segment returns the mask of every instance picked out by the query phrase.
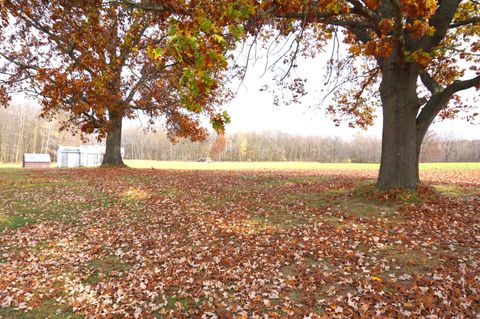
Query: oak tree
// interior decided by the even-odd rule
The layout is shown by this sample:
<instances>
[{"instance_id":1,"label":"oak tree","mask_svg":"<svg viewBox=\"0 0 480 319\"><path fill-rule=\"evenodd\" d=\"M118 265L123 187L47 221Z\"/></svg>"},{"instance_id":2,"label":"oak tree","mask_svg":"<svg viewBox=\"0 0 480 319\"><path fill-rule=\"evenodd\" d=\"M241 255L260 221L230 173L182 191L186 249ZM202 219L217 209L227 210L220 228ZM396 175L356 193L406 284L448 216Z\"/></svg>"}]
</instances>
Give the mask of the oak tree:
<instances>
[{"instance_id":1,"label":"oak tree","mask_svg":"<svg viewBox=\"0 0 480 319\"><path fill-rule=\"evenodd\" d=\"M457 117L462 111L465 119L472 120L478 115L478 107L463 103L457 94L461 91L473 88L480 89L480 47L478 40L480 33L480 3L475 0L340 0L305 1L266 0L260 1L243 0L244 5L252 5L254 14L243 21L245 28L254 39L253 44L257 44L258 39L271 42L267 50L267 55L283 39L288 50L272 64L281 63L287 65L285 75L278 79L284 97L285 89L291 91L291 101L298 102L306 93L304 80L295 77L289 84L284 81L291 73L299 56L312 57L323 51L329 44L333 44L332 58L328 63L327 83L334 81L330 92L335 94L334 104L328 108L336 123L346 119L350 125L365 128L372 124L378 107L383 109L383 131L381 165L377 186L381 188L415 188L419 182L418 162L423 139L433 120ZM334 59L340 55L338 50L341 41L348 46L348 56ZM275 104L280 101L276 95Z\"/></svg>"},{"instance_id":2,"label":"oak tree","mask_svg":"<svg viewBox=\"0 0 480 319\"><path fill-rule=\"evenodd\" d=\"M334 89L340 87L339 83L347 83L346 87L335 92L335 104L328 108L337 120L346 117L351 120L351 125L367 126L372 124L376 107L381 106L383 113L383 135L380 173L377 184L381 188L415 188L419 182L418 163L422 141L429 127L436 118L452 118L460 115L461 111L467 119L472 120L478 113L478 107L466 104L457 96L458 92L472 88L480 89L480 3L475 0L335 0L309 1L267 1L259 3L257 22L269 26L267 37L271 37L271 29L278 30L278 36L293 35L292 52L283 61L291 67L295 67L295 60L300 53L309 56L317 54L330 42L338 47L341 38L348 47L348 54L345 58L331 62L330 68L344 74L344 78L336 81ZM300 95L304 94L302 82L297 80L292 86ZM259 34L258 28L252 28L253 34Z\"/></svg>"},{"instance_id":3,"label":"oak tree","mask_svg":"<svg viewBox=\"0 0 480 319\"><path fill-rule=\"evenodd\" d=\"M0 54L3 61L0 96L5 104L7 96L19 92L25 92L39 99L44 117L54 117L61 111L69 114L64 128L80 128L83 133L97 133L100 139L106 138L106 152L103 165L122 165L121 148L122 120L146 114L151 124L157 117L162 117L171 140L188 137L193 140L204 140L209 133L201 126L200 113L209 117L215 129L221 132L228 119L228 114L216 112L215 105L228 96L218 83L223 78L219 71L227 66L224 53L228 46L229 33L219 29L207 18L210 7L202 8L189 1L164 1L153 10L128 1L73 1L7 0L2 2L2 18L3 25L0 36ZM235 8L226 3L234 14Z\"/></svg>"}]
</instances>

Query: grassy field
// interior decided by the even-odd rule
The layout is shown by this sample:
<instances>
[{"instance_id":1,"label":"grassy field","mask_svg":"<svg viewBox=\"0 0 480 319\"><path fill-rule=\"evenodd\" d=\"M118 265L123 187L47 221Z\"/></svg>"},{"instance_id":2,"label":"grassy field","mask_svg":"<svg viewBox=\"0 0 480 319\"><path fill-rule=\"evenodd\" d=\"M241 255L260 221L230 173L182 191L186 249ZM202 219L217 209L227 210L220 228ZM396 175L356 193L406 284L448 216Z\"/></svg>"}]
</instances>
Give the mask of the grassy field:
<instances>
[{"instance_id":1,"label":"grassy field","mask_svg":"<svg viewBox=\"0 0 480 319\"><path fill-rule=\"evenodd\" d=\"M0 163L0 169L13 168L21 168L21 163Z\"/></svg>"},{"instance_id":2,"label":"grassy field","mask_svg":"<svg viewBox=\"0 0 480 319\"><path fill-rule=\"evenodd\" d=\"M423 186L416 192L379 192L373 187L378 166L366 164L272 163L183 163L181 162L126 162L136 167L165 169L68 169L28 170L0 167L0 318L64 319L69 318L269 318L359 318L441 317L476 318L480 316L480 246L480 168L478 164L426 164L422 172Z\"/></svg>"},{"instance_id":3,"label":"grassy field","mask_svg":"<svg viewBox=\"0 0 480 319\"><path fill-rule=\"evenodd\" d=\"M136 160L127 160L126 163L129 167L136 168L172 169L185 170L293 170L342 169L378 169L378 164L362 164L340 163L328 163L306 162L215 162L211 163L201 162L160 161Z\"/></svg>"},{"instance_id":4,"label":"grassy field","mask_svg":"<svg viewBox=\"0 0 480 319\"><path fill-rule=\"evenodd\" d=\"M125 162L129 167L136 168L170 169L189 170L379 170L379 164L349 163L329 163L307 162L216 162L212 163L192 162L166 161L128 160ZM453 169L466 170L480 170L480 163L423 163L419 166L422 170L439 169L449 170Z\"/></svg>"},{"instance_id":5,"label":"grassy field","mask_svg":"<svg viewBox=\"0 0 480 319\"><path fill-rule=\"evenodd\" d=\"M149 169L165 169L188 170L379 170L379 164L349 163L329 163L307 162L215 162L211 163L197 162L167 161L135 160L126 160L125 162L130 168ZM420 163L420 170L480 170L480 163ZM21 163L0 163L0 168L21 168ZM52 164L53 169L57 164Z\"/></svg>"}]
</instances>

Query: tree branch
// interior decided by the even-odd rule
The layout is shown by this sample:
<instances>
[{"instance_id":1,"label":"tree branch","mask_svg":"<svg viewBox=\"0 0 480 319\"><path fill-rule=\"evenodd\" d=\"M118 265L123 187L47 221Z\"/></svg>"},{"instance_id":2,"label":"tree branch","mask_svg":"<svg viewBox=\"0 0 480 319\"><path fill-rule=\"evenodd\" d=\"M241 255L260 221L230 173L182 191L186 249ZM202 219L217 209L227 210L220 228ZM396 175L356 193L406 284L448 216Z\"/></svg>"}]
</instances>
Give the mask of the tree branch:
<instances>
[{"instance_id":1,"label":"tree branch","mask_svg":"<svg viewBox=\"0 0 480 319\"><path fill-rule=\"evenodd\" d=\"M430 125L433 121L439 112L447 106L453 94L462 90L468 89L480 84L480 74L475 77L468 80L459 81L459 80L455 81L442 90L432 95L432 96L420 113L417 118L416 123L416 127L417 143L421 143ZM432 84L426 77L427 83Z\"/></svg>"},{"instance_id":2,"label":"tree branch","mask_svg":"<svg viewBox=\"0 0 480 319\"><path fill-rule=\"evenodd\" d=\"M457 80L455 81L451 84L446 87L444 91L448 93L453 94L459 91L465 90L473 87L479 84L480 84L480 75L479 73L476 77L466 80Z\"/></svg>"},{"instance_id":3,"label":"tree branch","mask_svg":"<svg viewBox=\"0 0 480 319\"><path fill-rule=\"evenodd\" d=\"M4 57L6 60L24 69L40 70L39 69L41 68L35 65L30 65L19 61L14 58L14 57L6 55L1 52L0 51L0 56Z\"/></svg>"},{"instance_id":4,"label":"tree branch","mask_svg":"<svg viewBox=\"0 0 480 319\"><path fill-rule=\"evenodd\" d=\"M153 72L150 72L144 71L139 79L132 88L128 95L127 96L122 102L124 104L130 104L138 90L147 83L152 80L155 80L161 77L161 71L174 66L179 63L177 62L171 64L165 65L161 68L157 69Z\"/></svg>"},{"instance_id":5,"label":"tree branch","mask_svg":"<svg viewBox=\"0 0 480 319\"><path fill-rule=\"evenodd\" d=\"M321 22L323 22L334 25L345 27L372 28L373 24L365 21L359 20L354 20L355 16L349 17L352 19L337 19L342 13L337 14L327 13L317 13L307 16L312 17L318 20L325 20ZM292 19L305 20L305 13L291 12L293 13L273 13L272 15L277 18Z\"/></svg>"},{"instance_id":6,"label":"tree branch","mask_svg":"<svg viewBox=\"0 0 480 319\"><path fill-rule=\"evenodd\" d=\"M480 17L473 17L465 20L455 21L450 24L449 28L455 28L463 26L472 24L473 25L480 24Z\"/></svg>"},{"instance_id":7,"label":"tree branch","mask_svg":"<svg viewBox=\"0 0 480 319\"><path fill-rule=\"evenodd\" d=\"M116 5L120 5L121 4L129 6L129 7L143 10L147 11L164 12L175 12L175 10L171 7L164 4L154 3L149 2L145 1L138 2L129 0L121 0L117 1L109 1L108 4Z\"/></svg>"},{"instance_id":8,"label":"tree branch","mask_svg":"<svg viewBox=\"0 0 480 319\"><path fill-rule=\"evenodd\" d=\"M88 119L95 129L100 129L102 126L99 122L97 118L94 115L87 112L83 112L82 114L86 117L88 118Z\"/></svg>"},{"instance_id":9,"label":"tree branch","mask_svg":"<svg viewBox=\"0 0 480 319\"><path fill-rule=\"evenodd\" d=\"M434 27L436 31L433 36L426 35L420 39L414 49L421 49L425 51L429 51L440 43L445 37L450 27L450 25L461 1L462 0L450 0L446 1L441 1L434 15L430 20L430 25Z\"/></svg>"},{"instance_id":10,"label":"tree branch","mask_svg":"<svg viewBox=\"0 0 480 319\"><path fill-rule=\"evenodd\" d=\"M422 82L429 91L433 94L435 94L440 92L445 89L436 81L430 76L427 71L420 73L420 77Z\"/></svg>"},{"instance_id":11,"label":"tree branch","mask_svg":"<svg viewBox=\"0 0 480 319\"><path fill-rule=\"evenodd\" d=\"M375 22L376 23L381 18L375 12L369 9L363 4L358 0L347 0L349 3L353 5L352 13L357 13L371 21Z\"/></svg>"},{"instance_id":12,"label":"tree branch","mask_svg":"<svg viewBox=\"0 0 480 319\"><path fill-rule=\"evenodd\" d=\"M26 16L25 20L27 24L39 31L47 35L58 45L59 49L72 59L77 65L81 66L88 72L92 75L96 74L92 69L80 61L78 57L75 56L74 52L75 44L68 44L64 43L56 36L46 27L40 24L32 18L24 11L22 11Z\"/></svg>"}]
</instances>

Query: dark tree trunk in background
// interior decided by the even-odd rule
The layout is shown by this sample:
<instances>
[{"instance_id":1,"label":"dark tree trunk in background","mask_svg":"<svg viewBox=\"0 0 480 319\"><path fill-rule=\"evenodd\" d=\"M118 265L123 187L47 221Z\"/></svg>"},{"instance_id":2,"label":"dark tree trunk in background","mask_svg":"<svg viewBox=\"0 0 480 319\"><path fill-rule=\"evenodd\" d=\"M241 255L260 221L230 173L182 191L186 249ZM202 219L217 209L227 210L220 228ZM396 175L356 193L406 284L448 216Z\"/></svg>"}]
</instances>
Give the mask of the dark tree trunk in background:
<instances>
[{"instance_id":1,"label":"dark tree trunk in background","mask_svg":"<svg viewBox=\"0 0 480 319\"><path fill-rule=\"evenodd\" d=\"M112 124L111 130L107 133L106 144L106 149L105 154L103 160L102 167L120 167L125 166L122 158L121 151L122 124L122 117L112 113L110 120L111 120Z\"/></svg>"},{"instance_id":2,"label":"dark tree trunk in background","mask_svg":"<svg viewBox=\"0 0 480 319\"><path fill-rule=\"evenodd\" d=\"M396 188L411 189L416 188L419 182L418 161L419 147L417 150L416 127L416 118L419 105L419 101L416 91L418 74L413 67L403 67L396 64L390 64L382 68L382 81L380 89L383 111L383 124L382 147L380 173L378 178L377 185L380 189L389 189Z\"/></svg>"}]
</instances>

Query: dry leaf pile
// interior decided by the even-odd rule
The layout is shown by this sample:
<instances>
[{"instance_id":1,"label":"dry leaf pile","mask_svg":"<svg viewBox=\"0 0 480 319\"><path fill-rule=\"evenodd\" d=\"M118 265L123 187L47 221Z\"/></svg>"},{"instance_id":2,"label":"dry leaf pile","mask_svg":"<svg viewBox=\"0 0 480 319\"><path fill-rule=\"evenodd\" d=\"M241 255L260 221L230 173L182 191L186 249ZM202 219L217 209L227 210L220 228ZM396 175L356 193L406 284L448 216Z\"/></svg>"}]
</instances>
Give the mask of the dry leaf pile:
<instances>
[{"instance_id":1,"label":"dry leaf pile","mask_svg":"<svg viewBox=\"0 0 480 319\"><path fill-rule=\"evenodd\" d=\"M426 187L418 193L376 192L370 184L371 172L194 172L121 169L117 170L56 170L22 173L1 178L0 212L2 219L18 225L6 227L0 235L0 317L9 318L32 315L48 308L54 318L316 318L374 317L480 318L480 173L430 171L422 176L430 185L441 184L438 189L449 191L444 193Z\"/></svg>"}]
</instances>

